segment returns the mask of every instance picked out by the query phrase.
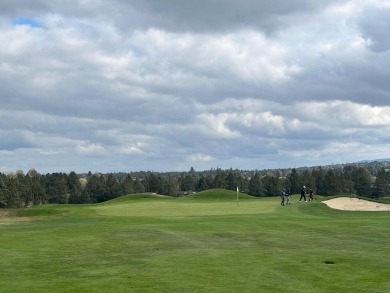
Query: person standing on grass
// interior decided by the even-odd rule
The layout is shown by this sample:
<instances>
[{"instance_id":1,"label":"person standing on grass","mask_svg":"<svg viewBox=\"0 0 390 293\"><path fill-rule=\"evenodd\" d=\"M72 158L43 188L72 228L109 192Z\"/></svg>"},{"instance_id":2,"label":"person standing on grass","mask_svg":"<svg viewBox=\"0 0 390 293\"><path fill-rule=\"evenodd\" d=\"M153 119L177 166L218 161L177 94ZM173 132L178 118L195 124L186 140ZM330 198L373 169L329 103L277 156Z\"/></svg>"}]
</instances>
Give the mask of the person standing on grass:
<instances>
[{"instance_id":1,"label":"person standing on grass","mask_svg":"<svg viewBox=\"0 0 390 293\"><path fill-rule=\"evenodd\" d=\"M284 201L285 203L285 196L286 194L284 188L281 192L280 196L281 198L281 205L284 206L285 205Z\"/></svg>"},{"instance_id":2,"label":"person standing on grass","mask_svg":"<svg viewBox=\"0 0 390 293\"><path fill-rule=\"evenodd\" d=\"M291 194L290 189L286 189L285 192L286 203L287 205L291 204L290 199Z\"/></svg>"},{"instance_id":3,"label":"person standing on grass","mask_svg":"<svg viewBox=\"0 0 390 293\"><path fill-rule=\"evenodd\" d=\"M307 187L303 186L302 187L301 193L300 200L299 199L300 203L302 199L306 200L304 201L307 202L306 197L306 193L305 188Z\"/></svg>"},{"instance_id":4,"label":"person standing on grass","mask_svg":"<svg viewBox=\"0 0 390 293\"><path fill-rule=\"evenodd\" d=\"M314 199L314 193L312 189L310 189L309 192L309 201L313 201Z\"/></svg>"}]
</instances>

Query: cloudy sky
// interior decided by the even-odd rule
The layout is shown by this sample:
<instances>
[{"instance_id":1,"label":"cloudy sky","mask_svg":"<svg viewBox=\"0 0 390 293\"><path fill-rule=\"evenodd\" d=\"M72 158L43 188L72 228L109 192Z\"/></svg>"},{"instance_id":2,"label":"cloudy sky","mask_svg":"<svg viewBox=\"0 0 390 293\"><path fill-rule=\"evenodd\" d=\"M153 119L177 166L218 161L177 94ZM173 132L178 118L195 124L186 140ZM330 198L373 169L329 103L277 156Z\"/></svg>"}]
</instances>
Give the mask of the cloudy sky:
<instances>
[{"instance_id":1,"label":"cloudy sky","mask_svg":"<svg viewBox=\"0 0 390 293\"><path fill-rule=\"evenodd\" d=\"M188 171L192 165L197 171L213 168L256 169L321 165L390 157L390 0L308 0L296 1L274 0L109 0L35 0L2 0L0 6L0 173L36 168L38 172L106 172L147 170L158 171Z\"/></svg>"}]
</instances>

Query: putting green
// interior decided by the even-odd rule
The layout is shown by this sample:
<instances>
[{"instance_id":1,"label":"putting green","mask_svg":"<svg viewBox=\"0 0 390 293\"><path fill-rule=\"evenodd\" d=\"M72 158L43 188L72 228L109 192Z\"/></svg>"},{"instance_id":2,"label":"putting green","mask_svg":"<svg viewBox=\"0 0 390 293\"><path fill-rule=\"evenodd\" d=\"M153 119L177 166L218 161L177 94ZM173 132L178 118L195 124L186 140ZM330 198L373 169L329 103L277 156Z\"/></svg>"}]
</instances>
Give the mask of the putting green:
<instances>
[{"instance_id":1,"label":"putting green","mask_svg":"<svg viewBox=\"0 0 390 293\"><path fill-rule=\"evenodd\" d=\"M219 215L235 215L246 214L273 213L278 207L274 202L263 200L247 200L240 202L230 201L220 201L216 206L215 202L200 202L179 200L175 199L167 200L143 200L139 202L135 201L131 201L124 203L105 205L100 205L89 207L99 215L110 216L120 216L143 217L149 216L158 217L189 217L196 216Z\"/></svg>"}]
</instances>

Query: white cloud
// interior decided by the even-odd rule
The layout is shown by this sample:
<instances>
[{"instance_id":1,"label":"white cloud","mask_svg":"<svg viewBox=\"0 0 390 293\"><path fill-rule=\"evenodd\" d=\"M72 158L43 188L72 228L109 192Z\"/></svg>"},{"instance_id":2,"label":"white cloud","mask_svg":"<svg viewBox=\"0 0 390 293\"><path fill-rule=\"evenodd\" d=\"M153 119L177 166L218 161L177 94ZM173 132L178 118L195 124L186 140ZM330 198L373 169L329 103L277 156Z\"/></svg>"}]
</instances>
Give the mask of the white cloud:
<instances>
[{"instance_id":1,"label":"white cloud","mask_svg":"<svg viewBox=\"0 0 390 293\"><path fill-rule=\"evenodd\" d=\"M144 154L145 152L143 150L144 144L140 143L136 143L136 144L128 146L123 146L120 148L120 152L123 154Z\"/></svg>"},{"instance_id":2,"label":"white cloud","mask_svg":"<svg viewBox=\"0 0 390 293\"><path fill-rule=\"evenodd\" d=\"M302 103L297 106L305 114L308 119L303 119L306 120L315 121L318 123L322 123L326 120L328 125L333 125L337 126L342 125L345 127L368 126L390 126L390 106L384 106L381 107L354 103L349 101L329 101L327 102L316 102Z\"/></svg>"},{"instance_id":3,"label":"white cloud","mask_svg":"<svg viewBox=\"0 0 390 293\"><path fill-rule=\"evenodd\" d=\"M238 115L238 119L245 127L259 129L266 129L269 134L275 135L279 135L285 133L285 119L280 115L274 115L272 112L268 111L267 112L257 113L249 112L243 115Z\"/></svg>"},{"instance_id":4,"label":"white cloud","mask_svg":"<svg viewBox=\"0 0 390 293\"><path fill-rule=\"evenodd\" d=\"M88 155L102 154L105 152L105 148L102 146L97 144L89 143L84 143L86 144L76 146L76 150L79 154Z\"/></svg>"},{"instance_id":5,"label":"white cloud","mask_svg":"<svg viewBox=\"0 0 390 293\"><path fill-rule=\"evenodd\" d=\"M230 130L226 125L226 123L228 120L230 115L227 113L223 113L215 115L213 114L204 113L199 115L198 120L202 123L204 123L204 132L213 137L231 138L235 138L240 137L240 133L239 132Z\"/></svg>"},{"instance_id":6,"label":"white cloud","mask_svg":"<svg viewBox=\"0 0 390 293\"><path fill-rule=\"evenodd\" d=\"M193 154L188 157L189 160L192 161L197 162L199 161L206 162L214 160L215 159L211 156L206 154L198 153L197 154Z\"/></svg>"}]
</instances>

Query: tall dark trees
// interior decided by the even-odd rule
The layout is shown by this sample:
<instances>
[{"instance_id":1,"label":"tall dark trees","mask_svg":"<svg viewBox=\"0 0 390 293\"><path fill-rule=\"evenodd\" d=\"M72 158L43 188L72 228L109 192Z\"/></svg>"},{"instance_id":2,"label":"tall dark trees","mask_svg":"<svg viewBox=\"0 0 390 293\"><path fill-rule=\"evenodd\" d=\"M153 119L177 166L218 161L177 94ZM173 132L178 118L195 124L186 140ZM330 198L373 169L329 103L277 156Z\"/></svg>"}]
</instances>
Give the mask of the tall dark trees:
<instances>
[{"instance_id":1,"label":"tall dark trees","mask_svg":"<svg viewBox=\"0 0 390 293\"><path fill-rule=\"evenodd\" d=\"M232 190L236 190L239 185L240 185L240 180L239 176L238 176L231 170L230 170L227 175L225 181L226 179L226 183L225 184L227 189Z\"/></svg>"},{"instance_id":2,"label":"tall dark trees","mask_svg":"<svg viewBox=\"0 0 390 293\"><path fill-rule=\"evenodd\" d=\"M31 204L34 205L38 205L46 203L47 201L46 191L44 185L44 178L41 178L43 177L38 175L33 177L29 180L29 187L32 200Z\"/></svg>"},{"instance_id":3,"label":"tall dark trees","mask_svg":"<svg viewBox=\"0 0 390 293\"><path fill-rule=\"evenodd\" d=\"M7 207L7 198L6 200L8 190L7 189L7 178L4 174L0 173L0 208L4 208Z\"/></svg>"},{"instance_id":4,"label":"tall dark trees","mask_svg":"<svg viewBox=\"0 0 390 293\"><path fill-rule=\"evenodd\" d=\"M390 172L386 172L384 168L382 168L378 173L374 184L373 195L376 198L386 197L390 196Z\"/></svg>"},{"instance_id":5,"label":"tall dark trees","mask_svg":"<svg viewBox=\"0 0 390 293\"><path fill-rule=\"evenodd\" d=\"M213 180L213 188L218 188L227 189L226 176L227 176L226 172L220 171L218 171Z\"/></svg>"},{"instance_id":6,"label":"tall dark trees","mask_svg":"<svg viewBox=\"0 0 390 293\"><path fill-rule=\"evenodd\" d=\"M130 194L134 193L134 181L132 177L128 174L127 174L125 178L124 178L122 182L122 186L123 194Z\"/></svg>"},{"instance_id":7,"label":"tall dark trees","mask_svg":"<svg viewBox=\"0 0 390 293\"><path fill-rule=\"evenodd\" d=\"M181 192L182 191L187 191L185 192L197 190L196 189L196 187L197 179L193 173L190 170L191 174L188 174L180 176L178 180L179 182Z\"/></svg>"},{"instance_id":8,"label":"tall dark trees","mask_svg":"<svg viewBox=\"0 0 390 293\"><path fill-rule=\"evenodd\" d=\"M2 188L0 194L0 206L6 208L15 208L22 207L24 201L21 195L22 193L22 186L19 181L8 177L5 177L3 181L2 179L1 185L2 183Z\"/></svg>"},{"instance_id":9,"label":"tall dark trees","mask_svg":"<svg viewBox=\"0 0 390 293\"><path fill-rule=\"evenodd\" d=\"M109 174L106 179L107 201L108 200L113 199L117 197L122 195L122 187L119 181L119 179L115 178L114 174Z\"/></svg>"},{"instance_id":10,"label":"tall dark trees","mask_svg":"<svg viewBox=\"0 0 390 293\"><path fill-rule=\"evenodd\" d=\"M68 176L67 180L69 191L69 196L68 203L72 203L76 204L81 203L85 203L85 196L82 196L82 190L80 182L78 177L76 173L72 171Z\"/></svg>"},{"instance_id":11,"label":"tall dark trees","mask_svg":"<svg viewBox=\"0 0 390 293\"><path fill-rule=\"evenodd\" d=\"M314 191L316 194L320 194L325 195L326 190L325 183L325 171L320 167L321 168L317 168L312 171L312 175L314 179L315 185Z\"/></svg>"},{"instance_id":12,"label":"tall dark trees","mask_svg":"<svg viewBox=\"0 0 390 293\"><path fill-rule=\"evenodd\" d=\"M78 175L74 172L67 173L56 173L41 175L32 168L25 176L22 171L7 175L0 173L0 208L14 208L49 203L92 203L106 201L127 194L150 192L173 196L187 194L191 191L200 191L215 188L221 188L235 190L238 186L240 191L256 196L278 196L282 188L290 188L292 193L299 193L302 185L313 189L316 194L322 195L355 194L368 197L372 196L377 198L390 196L390 170L383 168L379 169L371 168L372 174L360 165L349 165L342 168L332 167L325 168L319 167L315 168L253 171L249 171L212 169L207 171L197 172L192 168L189 172L169 173L138 172L134 176L125 173L109 174L89 173L82 176Z\"/></svg>"},{"instance_id":13,"label":"tall dark trees","mask_svg":"<svg viewBox=\"0 0 390 293\"><path fill-rule=\"evenodd\" d=\"M165 179L161 190L161 194L171 196L176 196L178 195L179 187L176 179L172 178Z\"/></svg>"},{"instance_id":14,"label":"tall dark trees","mask_svg":"<svg viewBox=\"0 0 390 293\"><path fill-rule=\"evenodd\" d=\"M196 188L195 190L199 191L208 190L206 189L211 189L213 185L213 180L211 176L209 175L201 175L198 180L197 185L196 183Z\"/></svg>"},{"instance_id":15,"label":"tall dark trees","mask_svg":"<svg viewBox=\"0 0 390 293\"><path fill-rule=\"evenodd\" d=\"M255 196L263 196L265 195L265 191L262 180L261 176L257 171L251 179L250 179L248 187L249 191L249 194Z\"/></svg>"},{"instance_id":16,"label":"tall dark trees","mask_svg":"<svg viewBox=\"0 0 390 293\"><path fill-rule=\"evenodd\" d=\"M287 177L286 182L288 186L285 187L288 188L289 188L291 193L292 194L299 193L303 184L300 179L296 169L294 167L291 171L291 173L287 175Z\"/></svg>"},{"instance_id":17,"label":"tall dark trees","mask_svg":"<svg viewBox=\"0 0 390 293\"><path fill-rule=\"evenodd\" d=\"M315 177L313 176L311 171L307 170L305 170L300 177L300 181L302 185L302 186L306 186L309 189L311 189L316 192L315 187L316 189L316 184Z\"/></svg>"},{"instance_id":18,"label":"tall dark trees","mask_svg":"<svg viewBox=\"0 0 390 293\"><path fill-rule=\"evenodd\" d=\"M86 191L89 195L90 199L92 203L99 202L101 202L107 199L107 185L106 187L104 176L100 174L93 174L88 180L86 188Z\"/></svg>"},{"instance_id":19,"label":"tall dark trees","mask_svg":"<svg viewBox=\"0 0 390 293\"><path fill-rule=\"evenodd\" d=\"M47 174L45 177L45 185L46 193L48 197L48 202L51 203L68 203L69 193L69 186L67 180L67 175L64 173L55 173L51 174Z\"/></svg>"},{"instance_id":20,"label":"tall dark trees","mask_svg":"<svg viewBox=\"0 0 390 293\"><path fill-rule=\"evenodd\" d=\"M147 176L146 176L143 182L144 187L146 192L150 192L157 193L161 187L161 178L158 177L153 173Z\"/></svg>"},{"instance_id":21,"label":"tall dark trees","mask_svg":"<svg viewBox=\"0 0 390 293\"><path fill-rule=\"evenodd\" d=\"M138 178L137 177L134 181L134 193L141 193L145 192L145 188L143 184L142 184Z\"/></svg>"},{"instance_id":22,"label":"tall dark trees","mask_svg":"<svg viewBox=\"0 0 390 293\"><path fill-rule=\"evenodd\" d=\"M371 177L367 170L361 167L355 168L356 169L352 171L352 180L354 183L354 189L356 190L356 194L360 196L370 196L371 194Z\"/></svg>"},{"instance_id":23,"label":"tall dark trees","mask_svg":"<svg viewBox=\"0 0 390 293\"><path fill-rule=\"evenodd\" d=\"M267 196L272 196L279 195L282 188L281 184L280 186L279 176L273 176L267 175L262 178L262 179L266 197Z\"/></svg>"}]
</instances>

